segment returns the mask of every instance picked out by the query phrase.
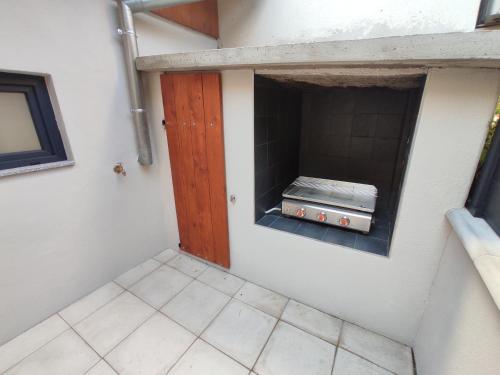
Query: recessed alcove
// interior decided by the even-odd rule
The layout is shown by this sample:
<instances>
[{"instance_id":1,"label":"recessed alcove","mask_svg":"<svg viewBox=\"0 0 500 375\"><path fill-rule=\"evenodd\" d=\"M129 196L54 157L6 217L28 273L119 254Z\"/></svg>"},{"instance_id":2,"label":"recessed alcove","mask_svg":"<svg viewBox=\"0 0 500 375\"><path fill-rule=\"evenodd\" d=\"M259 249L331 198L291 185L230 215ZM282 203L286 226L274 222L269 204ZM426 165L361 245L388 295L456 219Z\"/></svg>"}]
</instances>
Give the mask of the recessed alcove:
<instances>
[{"instance_id":1,"label":"recessed alcove","mask_svg":"<svg viewBox=\"0 0 500 375\"><path fill-rule=\"evenodd\" d=\"M396 215L424 81L422 74L372 76L343 74L339 75L287 73L268 71L263 75L255 74L254 98L255 194L255 220L257 224L283 231L382 255L388 255ZM282 215L279 210L269 211L281 207L282 193L299 176L303 176L374 185L379 191L370 231L366 234L352 230Z\"/></svg>"}]
</instances>

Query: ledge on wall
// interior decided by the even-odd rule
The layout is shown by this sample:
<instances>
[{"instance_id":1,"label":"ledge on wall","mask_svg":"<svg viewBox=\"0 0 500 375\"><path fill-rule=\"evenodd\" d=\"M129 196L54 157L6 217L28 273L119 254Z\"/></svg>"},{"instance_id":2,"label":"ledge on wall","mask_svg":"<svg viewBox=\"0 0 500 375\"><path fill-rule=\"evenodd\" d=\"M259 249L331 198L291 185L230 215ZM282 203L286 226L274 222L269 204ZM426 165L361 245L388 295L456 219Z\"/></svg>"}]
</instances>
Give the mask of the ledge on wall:
<instances>
[{"instance_id":1,"label":"ledge on wall","mask_svg":"<svg viewBox=\"0 0 500 375\"><path fill-rule=\"evenodd\" d=\"M453 229L471 258L476 268L479 273L497 306L500 311L500 239L498 236L483 219L474 217L469 212L466 208L452 209L447 213L447 217Z\"/></svg>"},{"instance_id":2,"label":"ledge on wall","mask_svg":"<svg viewBox=\"0 0 500 375\"><path fill-rule=\"evenodd\" d=\"M168 71L260 68L265 67L280 68L293 66L306 68L311 67L332 67L351 66L376 68L429 67L441 67L445 66L487 68L500 68L500 30L488 30L463 33L449 33L390 37L370 39L306 43L256 47L225 48L190 52L139 57L136 61L137 69L143 71Z\"/></svg>"}]
</instances>

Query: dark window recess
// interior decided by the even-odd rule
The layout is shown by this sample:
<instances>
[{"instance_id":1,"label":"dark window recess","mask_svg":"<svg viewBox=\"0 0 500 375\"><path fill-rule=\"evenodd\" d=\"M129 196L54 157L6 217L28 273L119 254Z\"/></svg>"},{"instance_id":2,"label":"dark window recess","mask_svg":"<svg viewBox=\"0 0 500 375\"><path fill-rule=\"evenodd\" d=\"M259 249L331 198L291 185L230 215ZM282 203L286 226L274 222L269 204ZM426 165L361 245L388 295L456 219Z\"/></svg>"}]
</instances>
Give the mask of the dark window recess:
<instances>
[{"instance_id":1,"label":"dark window recess","mask_svg":"<svg viewBox=\"0 0 500 375\"><path fill-rule=\"evenodd\" d=\"M8 104L9 97L19 97L23 94L29 113L27 117L31 116L30 125L24 125L23 132L32 132L36 147L20 150L0 151L0 170L67 160L66 154L57 124L45 81L43 77L19 74L0 73L0 93ZM10 123L17 117L4 114L3 118L0 113L0 136L4 137L4 147L8 146L9 138L8 134L16 139L17 123Z\"/></svg>"},{"instance_id":2,"label":"dark window recess","mask_svg":"<svg viewBox=\"0 0 500 375\"><path fill-rule=\"evenodd\" d=\"M500 0L482 0L481 3L478 15L477 24L478 27L484 27L495 26L500 24Z\"/></svg>"},{"instance_id":3,"label":"dark window recess","mask_svg":"<svg viewBox=\"0 0 500 375\"><path fill-rule=\"evenodd\" d=\"M500 235L500 133L497 129L500 115L500 100L496 109L495 117L490 125L488 135L478 168L474 182L472 186L467 205L469 210L474 216L483 218L498 235Z\"/></svg>"}]
</instances>

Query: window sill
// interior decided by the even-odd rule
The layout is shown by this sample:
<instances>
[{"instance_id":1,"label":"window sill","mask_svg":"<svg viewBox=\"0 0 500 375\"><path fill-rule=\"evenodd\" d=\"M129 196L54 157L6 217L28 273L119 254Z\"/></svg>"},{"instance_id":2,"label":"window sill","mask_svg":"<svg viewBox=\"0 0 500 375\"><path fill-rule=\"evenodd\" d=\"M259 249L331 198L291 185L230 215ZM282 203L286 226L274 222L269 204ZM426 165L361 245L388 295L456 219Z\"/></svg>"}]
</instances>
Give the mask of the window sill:
<instances>
[{"instance_id":1,"label":"window sill","mask_svg":"<svg viewBox=\"0 0 500 375\"><path fill-rule=\"evenodd\" d=\"M73 166L76 162L65 160L67 161L62 161L50 163L27 166L16 168L0 170L0 178L3 177L9 176L29 173L47 170L64 167Z\"/></svg>"},{"instance_id":2,"label":"window sill","mask_svg":"<svg viewBox=\"0 0 500 375\"><path fill-rule=\"evenodd\" d=\"M464 208L450 210L447 214L447 218L458 237L471 258L476 268L479 273L497 306L500 311L500 239L498 236L483 219L474 217Z\"/></svg>"}]
</instances>

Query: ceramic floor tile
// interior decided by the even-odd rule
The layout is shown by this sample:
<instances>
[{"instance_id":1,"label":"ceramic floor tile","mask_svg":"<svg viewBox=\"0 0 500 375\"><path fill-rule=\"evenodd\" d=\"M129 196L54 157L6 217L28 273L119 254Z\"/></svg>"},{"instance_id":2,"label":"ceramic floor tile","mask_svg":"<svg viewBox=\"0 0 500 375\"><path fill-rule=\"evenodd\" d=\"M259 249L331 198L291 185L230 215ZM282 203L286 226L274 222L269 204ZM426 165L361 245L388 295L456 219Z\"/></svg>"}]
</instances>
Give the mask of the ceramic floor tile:
<instances>
[{"instance_id":1,"label":"ceramic floor tile","mask_svg":"<svg viewBox=\"0 0 500 375\"><path fill-rule=\"evenodd\" d=\"M310 333L334 344L337 344L342 323L340 319L336 318L293 300L290 300L283 313L281 319L289 323Z\"/></svg>"},{"instance_id":2,"label":"ceramic floor tile","mask_svg":"<svg viewBox=\"0 0 500 375\"><path fill-rule=\"evenodd\" d=\"M279 322L271 336L256 364L255 371L260 375L302 375L306 374L325 375L331 375L336 347L329 343L305 332L288 324L283 322Z\"/></svg>"},{"instance_id":3,"label":"ceramic floor tile","mask_svg":"<svg viewBox=\"0 0 500 375\"><path fill-rule=\"evenodd\" d=\"M139 299L128 292L125 292L79 323L74 328L102 357L106 354L154 313L154 309Z\"/></svg>"},{"instance_id":4,"label":"ceramic floor tile","mask_svg":"<svg viewBox=\"0 0 500 375\"><path fill-rule=\"evenodd\" d=\"M368 361L351 353L340 348L336 356L334 367L332 375L392 375L392 373L383 369Z\"/></svg>"},{"instance_id":5,"label":"ceramic floor tile","mask_svg":"<svg viewBox=\"0 0 500 375\"><path fill-rule=\"evenodd\" d=\"M286 297L269 290L248 282L246 282L243 287L239 290L235 296L235 298L240 300L269 314L279 318L288 300Z\"/></svg>"},{"instance_id":6,"label":"ceramic floor tile","mask_svg":"<svg viewBox=\"0 0 500 375\"><path fill-rule=\"evenodd\" d=\"M122 342L106 356L106 359L120 375L134 374L162 375L166 373L183 354L196 339L196 337L185 329L160 313L157 313L147 321Z\"/></svg>"},{"instance_id":7,"label":"ceramic floor tile","mask_svg":"<svg viewBox=\"0 0 500 375\"><path fill-rule=\"evenodd\" d=\"M204 340L230 356L249 368L253 366L260 352L265 344L275 325L277 320L273 317L236 300L232 300L201 336Z\"/></svg>"},{"instance_id":8,"label":"ceramic floor tile","mask_svg":"<svg viewBox=\"0 0 500 375\"><path fill-rule=\"evenodd\" d=\"M169 261L177 255L178 255L178 252L172 249L168 249L155 256L154 259L162 263L165 263Z\"/></svg>"},{"instance_id":9,"label":"ceramic floor tile","mask_svg":"<svg viewBox=\"0 0 500 375\"><path fill-rule=\"evenodd\" d=\"M59 312L60 316L71 325L74 325L110 301L121 293L124 289L115 283L114 282L110 282L86 296Z\"/></svg>"},{"instance_id":10,"label":"ceramic floor tile","mask_svg":"<svg viewBox=\"0 0 500 375\"><path fill-rule=\"evenodd\" d=\"M196 260L193 258L183 254L179 254L174 258L170 261L168 263L171 267L175 268L184 273L192 277L196 277L202 273L208 266L206 264Z\"/></svg>"},{"instance_id":11,"label":"ceramic floor tile","mask_svg":"<svg viewBox=\"0 0 500 375\"><path fill-rule=\"evenodd\" d=\"M158 309L166 303L192 281L193 279L182 273L168 266L164 265L159 268L132 286L129 290L137 296Z\"/></svg>"},{"instance_id":12,"label":"ceramic floor tile","mask_svg":"<svg viewBox=\"0 0 500 375\"><path fill-rule=\"evenodd\" d=\"M69 326L57 314L48 318L0 347L0 373L2 373L32 353L69 328Z\"/></svg>"},{"instance_id":13,"label":"ceramic floor tile","mask_svg":"<svg viewBox=\"0 0 500 375\"><path fill-rule=\"evenodd\" d=\"M237 277L228 273L217 269L213 267L208 267L197 279L224 293L230 296L232 296L241 288L245 281Z\"/></svg>"},{"instance_id":14,"label":"ceramic floor tile","mask_svg":"<svg viewBox=\"0 0 500 375\"><path fill-rule=\"evenodd\" d=\"M198 339L167 375L248 375L249 370L210 345L199 339Z\"/></svg>"},{"instance_id":15,"label":"ceramic floor tile","mask_svg":"<svg viewBox=\"0 0 500 375\"><path fill-rule=\"evenodd\" d=\"M263 226L269 226L279 217L272 215L265 215L255 223Z\"/></svg>"},{"instance_id":16,"label":"ceramic floor tile","mask_svg":"<svg viewBox=\"0 0 500 375\"><path fill-rule=\"evenodd\" d=\"M322 224L309 222L302 222L297 228L294 233L304 236L315 239L321 240L325 234L327 230L327 226Z\"/></svg>"},{"instance_id":17,"label":"ceramic floor tile","mask_svg":"<svg viewBox=\"0 0 500 375\"><path fill-rule=\"evenodd\" d=\"M99 362L86 373L85 375L117 375L117 373L103 360Z\"/></svg>"},{"instance_id":18,"label":"ceramic floor tile","mask_svg":"<svg viewBox=\"0 0 500 375\"><path fill-rule=\"evenodd\" d=\"M157 268L162 264L154 259L149 259L128 271L119 276L115 281L117 283L123 287L127 288Z\"/></svg>"},{"instance_id":19,"label":"ceramic floor tile","mask_svg":"<svg viewBox=\"0 0 500 375\"><path fill-rule=\"evenodd\" d=\"M351 231L338 228L334 227L329 227L321 240L323 241L344 246L349 247L354 247L356 239L356 233Z\"/></svg>"},{"instance_id":20,"label":"ceramic floor tile","mask_svg":"<svg viewBox=\"0 0 500 375\"><path fill-rule=\"evenodd\" d=\"M83 374L100 360L99 356L72 330L68 330L32 354L6 373L10 375L19 374L25 374L52 375Z\"/></svg>"},{"instance_id":21,"label":"ceramic floor tile","mask_svg":"<svg viewBox=\"0 0 500 375\"><path fill-rule=\"evenodd\" d=\"M382 240L378 238L366 236L361 234L357 234L354 248L365 251L384 256L388 254L389 248L389 242L386 240Z\"/></svg>"},{"instance_id":22,"label":"ceramic floor tile","mask_svg":"<svg viewBox=\"0 0 500 375\"><path fill-rule=\"evenodd\" d=\"M401 375L413 375L413 367L412 356L410 348L375 333L349 323L344 323L342 333L340 346L386 369Z\"/></svg>"},{"instance_id":23,"label":"ceramic floor tile","mask_svg":"<svg viewBox=\"0 0 500 375\"><path fill-rule=\"evenodd\" d=\"M269 227L292 233L296 232L295 231L298 227L301 222L299 222L301 221L296 219L285 217L278 217L275 221L270 224Z\"/></svg>"},{"instance_id":24,"label":"ceramic floor tile","mask_svg":"<svg viewBox=\"0 0 500 375\"><path fill-rule=\"evenodd\" d=\"M229 301L230 297L202 283L195 280L164 306L161 311L178 323L185 327L192 332L198 335L202 332Z\"/></svg>"}]
</instances>

